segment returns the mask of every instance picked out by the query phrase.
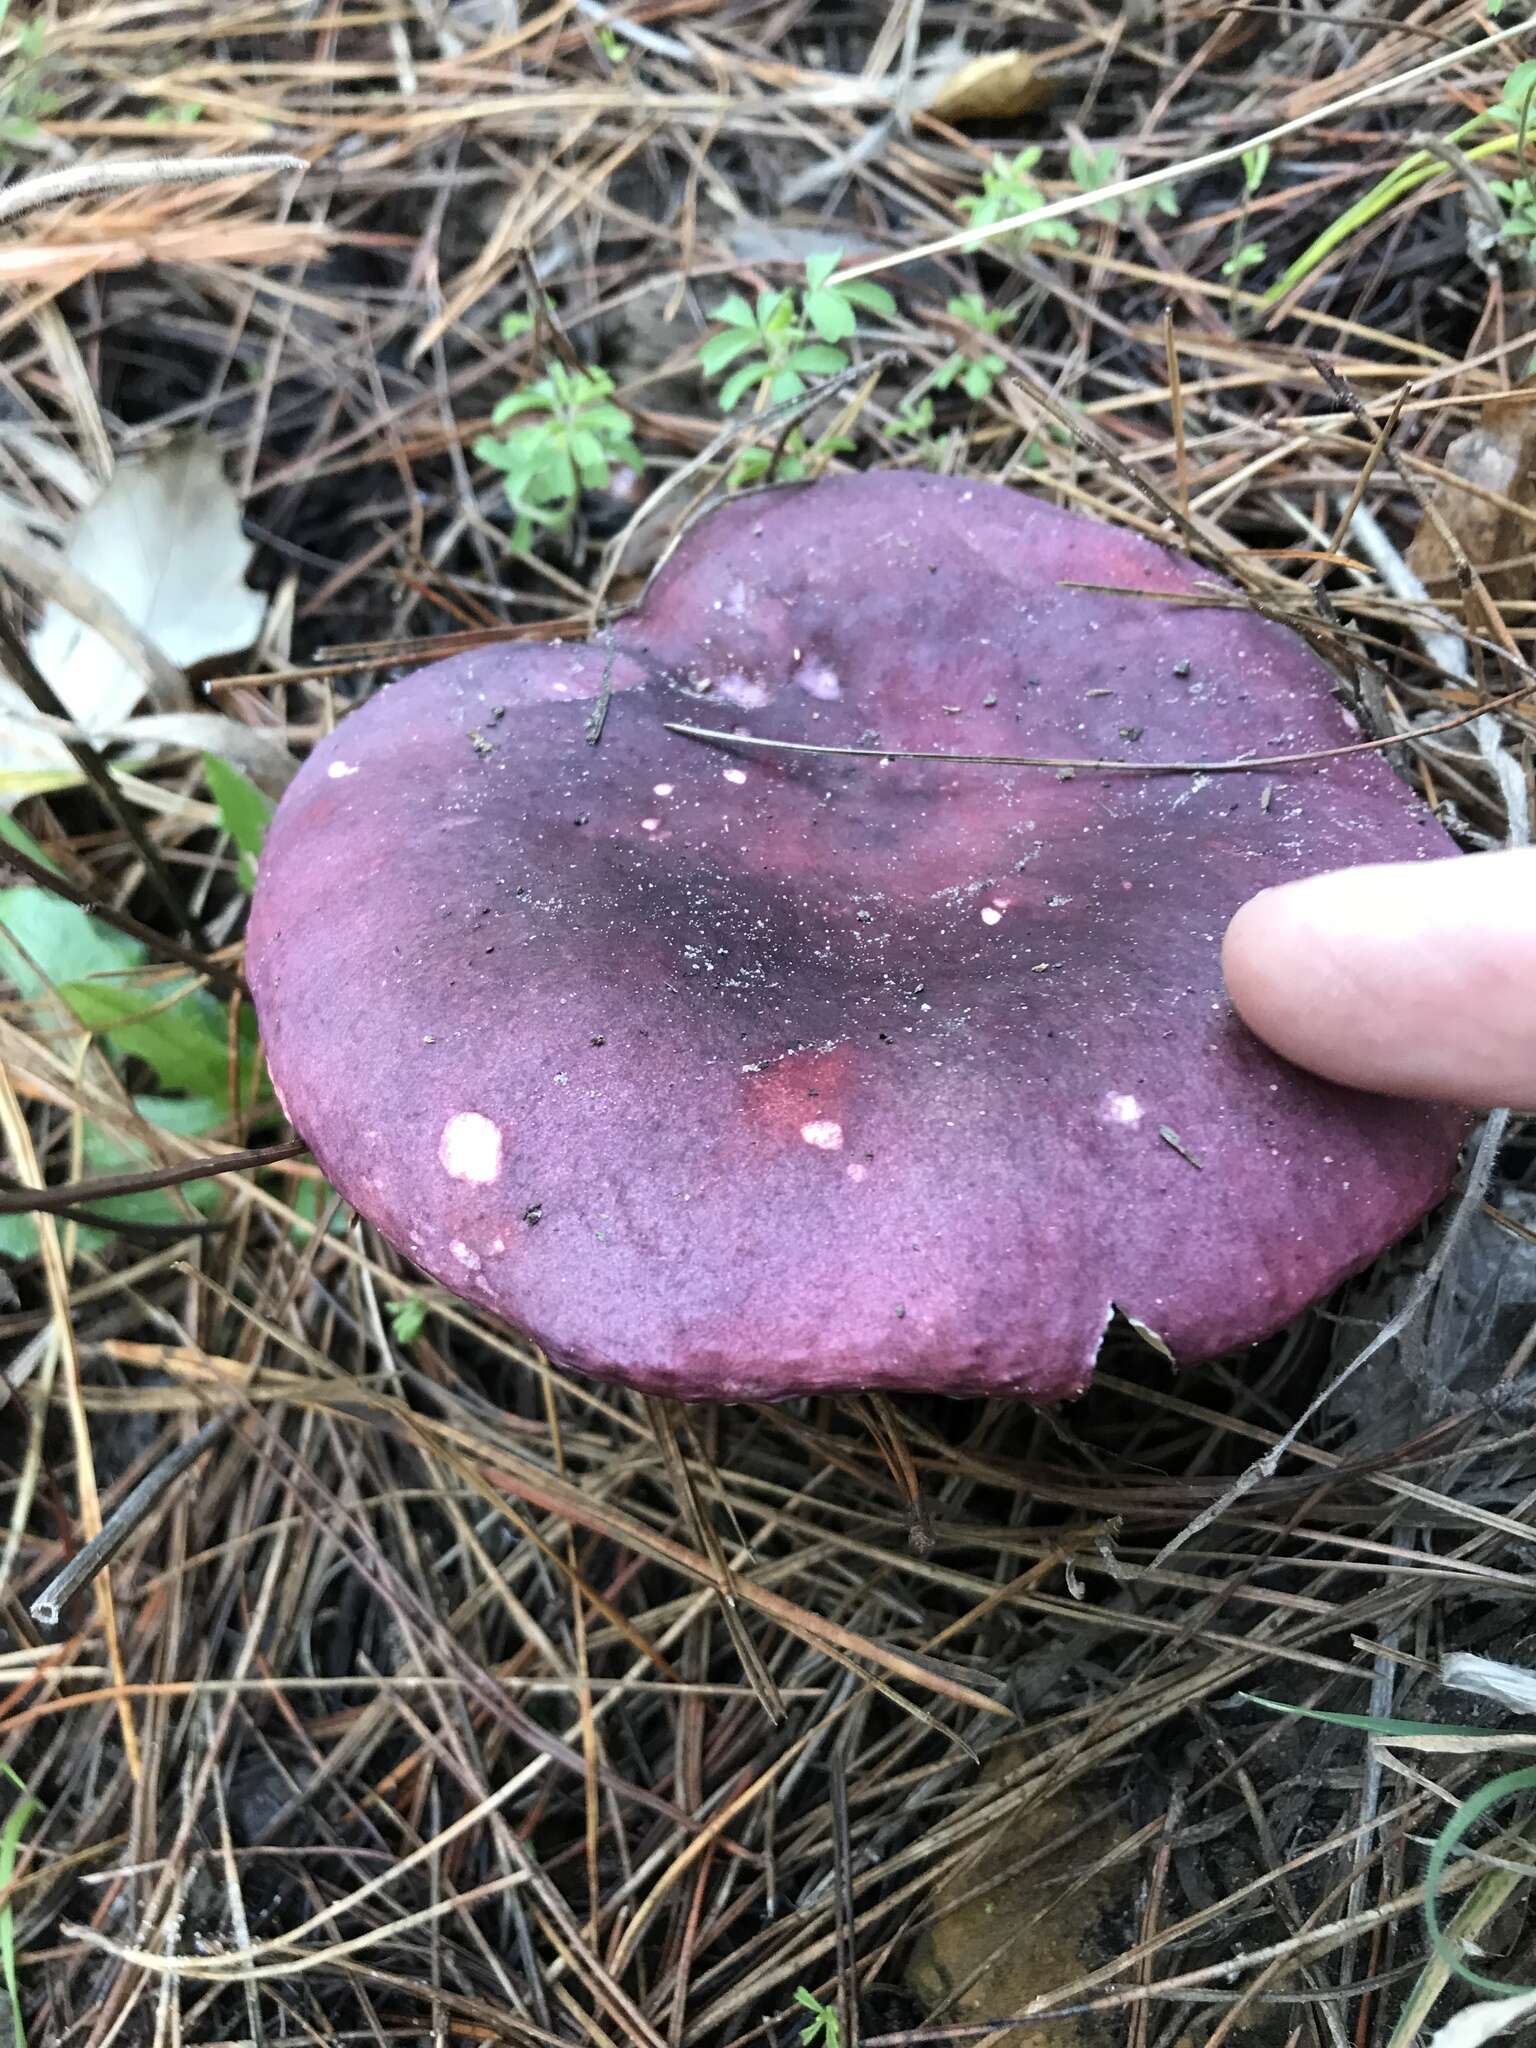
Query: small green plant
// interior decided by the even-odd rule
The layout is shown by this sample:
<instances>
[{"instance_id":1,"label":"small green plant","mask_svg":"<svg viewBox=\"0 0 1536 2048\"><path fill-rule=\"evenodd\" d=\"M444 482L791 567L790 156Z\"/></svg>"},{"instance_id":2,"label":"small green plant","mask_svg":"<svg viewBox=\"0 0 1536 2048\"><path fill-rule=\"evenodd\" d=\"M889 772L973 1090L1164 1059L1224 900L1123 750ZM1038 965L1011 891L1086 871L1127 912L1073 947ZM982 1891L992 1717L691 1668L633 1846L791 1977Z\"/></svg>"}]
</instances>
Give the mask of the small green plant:
<instances>
[{"instance_id":1,"label":"small green plant","mask_svg":"<svg viewBox=\"0 0 1536 2048\"><path fill-rule=\"evenodd\" d=\"M402 1347L408 1347L418 1340L425 1326L427 1315L427 1304L420 1297L408 1296L384 1303L384 1311L389 1320L395 1342Z\"/></svg>"},{"instance_id":2,"label":"small green plant","mask_svg":"<svg viewBox=\"0 0 1536 2048\"><path fill-rule=\"evenodd\" d=\"M162 127L189 126L200 120L205 110L205 103L201 101L185 101L156 106L146 113L144 118L149 124Z\"/></svg>"},{"instance_id":3,"label":"small green plant","mask_svg":"<svg viewBox=\"0 0 1536 2048\"><path fill-rule=\"evenodd\" d=\"M504 492L514 515L510 545L525 552L539 533L564 534L572 526L582 491L606 487L616 466L642 469L645 461L633 438L633 424L627 412L613 400L614 380L602 369L573 369L555 360L541 378L501 400L492 414L493 426L507 428L506 433L481 435L474 444L475 455L502 474Z\"/></svg>"},{"instance_id":4,"label":"small green plant","mask_svg":"<svg viewBox=\"0 0 1536 2048\"><path fill-rule=\"evenodd\" d=\"M1112 145L1093 146L1085 143L1073 144L1069 152L1069 173L1083 193L1096 191L1118 182L1126 175L1119 157ZM1161 183L1126 196L1103 199L1088 210L1093 216L1112 225L1118 225L1125 207L1138 218L1146 219L1154 208L1173 219L1180 214L1180 201L1176 187L1170 183Z\"/></svg>"},{"instance_id":5,"label":"small green plant","mask_svg":"<svg viewBox=\"0 0 1536 2048\"><path fill-rule=\"evenodd\" d=\"M943 361L930 379L933 389L947 390L957 383L967 396L978 402L986 398L1006 368L1005 360L993 351L982 348L980 352L962 346ZM996 336L1010 315L1006 308L989 308L979 293L966 293L948 299L946 309L949 315L972 330L980 343Z\"/></svg>"},{"instance_id":6,"label":"small green plant","mask_svg":"<svg viewBox=\"0 0 1536 2048\"><path fill-rule=\"evenodd\" d=\"M734 462L727 486L734 491L768 479L783 483L802 481L821 468L834 455L851 451L856 444L846 436L826 435L809 446L799 428L791 428L786 434L770 443L757 443L742 449Z\"/></svg>"},{"instance_id":7,"label":"small green plant","mask_svg":"<svg viewBox=\"0 0 1536 2048\"><path fill-rule=\"evenodd\" d=\"M792 401L805 393L808 378L838 374L849 366L849 356L841 344L855 335L859 310L887 320L895 314L895 301L887 289L866 280L839 281L834 276L841 252L832 250L807 259L804 287L764 290L750 303L741 294L732 294L713 311L722 328L702 341L698 356L707 379L725 378L717 397L722 410L730 412L751 392L758 407Z\"/></svg>"},{"instance_id":8,"label":"small green plant","mask_svg":"<svg viewBox=\"0 0 1536 2048\"><path fill-rule=\"evenodd\" d=\"M1523 134L1528 124L1532 98L1536 95L1536 58L1517 64L1507 76L1498 101L1489 111L1490 118Z\"/></svg>"},{"instance_id":9,"label":"small green plant","mask_svg":"<svg viewBox=\"0 0 1536 2048\"><path fill-rule=\"evenodd\" d=\"M893 416L890 425L890 432L900 438L923 440L931 437L935 423L935 408L931 395L925 394L908 397Z\"/></svg>"},{"instance_id":10,"label":"small green plant","mask_svg":"<svg viewBox=\"0 0 1536 2048\"><path fill-rule=\"evenodd\" d=\"M1536 190L1529 175L1521 175L1511 180L1491 180L1490 189L1503 205L1505 216L1500 232L1500 240L1529 241L1536 233ZM1525 159L1533 96L1536 96L1536 63L1518 65L1507 81L1496 113L1516 127L1518 158L1523 163Z\"/></svg>"},{"instance_id":11,"label":"small green plant","mask_svg":"<svg viewBox=\"0 0 1536 2048\"><path fill-rule=\"evenodd\" d=\"M963 196L955 203L975 229L986 229L1016 215L1037 210L1048 202L1033 175L1043 152L1039 146L1029 146L1011 158L995 153L990 168L983 172L981 193ZM1064 219L1047 221L1011 231L1006 241L1015 249L1021 249L1034 240L1056 241L1072 248L1081 240L1075 224Z\"/></svg>"},{"instance_id":12,"label":"small green plant","mask_svg":"<svg viewBox=\"0 0 1536 2048\"><path fill-rule=\"evenodd\" d=\"M605 25L596 29L596 39L609 63L616 68L623 65L630 55L630 48L622 36L614 29Z\"/></svg>"},{"instance_id":13,"label":"small green plant","mask_svg":"<svg viewBox=\"0 0 1536 2048\"><path fill-rule=\"evenodd\" d=\"M986 399L1008 367L1003 357L987 345L1013 316L1011 307L989 307L980 293L970 292L950 297L945 306L950 317L970 331L964 340L909 392L892 418L888 430L895 438L918 443L917 453L930 463L942 453L934 438L935 418L934 392L946 392L958 387L967 397L978 403Z\"/></svg>"},{"instance_id":14,"label":"small green plant","mask_svg":"<svg viewBox=\"0 0 1536 2048\"><path fill-rule=\"evenodd\" d=\"M811 2015L809 2022L801 2029L800 2040L804 2048L841 2048L841 2022L834 2006L822 2002L807 1987L801 1986L794 1991L795 2003Z\"/></svg>"},{"instance_id":15,"label":"small green plant","mask_svg":"<svg viewBox=\"0 0 1536 2048\"><path fill-rule=\"evenodd\" d=\"M1245 192L1250 197L1256 193L1266 177L1271 159L1271 145L1266 142L1260 142L1243 150L1240 161L1243 169Z\"/></svg>"},{"instance_id":16,"label":"small green plant","mask_svg":"<svg viewBox=\"0 0 1536 2048\"><path fill-rule=\"evenodd\" d=\"M40 133L40 123L59 110L60 97L45 84L45 67L48 59L45 22L38 16L16 21L14 28L14 48L9 62L0 78L0 162L8 158L16 145L35 143ZM0 0L0 35L10 22L10 0Z\"/></svg>"},{"instance_id":17,"label":"small green plant","mask_svg":"<svg viewBox=\"0 0 1536 2048\"><path fill-rule=\"evenodd\" d=\"M515 341L535 331L538 325L538 318L534 309L510 310L502 315L498 322L498 332L504 341ZM543 295L543 309L550 317L552 324L558 320L558 308L552 296L547 293Z\"/></svg>"},{"instance_id":18,"label":"small green plant","mask_svg":"<svg viewBox=\"0 0 1536 2048\"><path fill-rule=\"evenodd\" d=\"M1238 278L1250 269L1263 263L1267 253L1267 244L1263 239L1237 243L1231 255L1221 266L1221 275L1229 280Z\"/></svg>"},{"instance_id":19,"label":"small green plant","mask_svg":"<svg viewBox=\"0 0 1536 2048\"><path fill-rule=\"evenodd\" d=\"M1021 452L1024 465L1031 469L1042 469L1048 466L1050 455L1050 445L1069 446L1072 437L1065 428L1053 421L1045 420L1040 432L1031 437L1025 444Z\"/></svg>"},{"instance_id":20,"label":"small green plant","mask_svg":"<svg viewBox=\"0 0 1536 2048\"><path fill-rule=\"evenodd\" d=\"M1244 150L1241 156L1244 184L1241 206L1234 226L1231 253L1221 268L1221 275L1228 280L1236 280L1253 268L1263 263L1267 254L1267 243L1261 238L1247 239L1247 231L1250 202L1266 177L1271 157L1270 144L1258 143Z\"/></svg>"},{"instance_id":21,"label":"small green plant","mask_svg":"<svg viewBox=\"0 0 1536 2048\"><path fill-rule=\"evenodd\" d=\"M1528 177L1523 176L1514 180L1490 180L1489 188L1502 204L1506 215L1500 231L1500 240L1516 241L1536 239L1536 184Z\"/></svg>"},{"instance_id":22,"label":"small green plant","mask_svg":"<svg viewBox=\"0 0 1536 2048\"><path fill-rule=\"evenodd\" d=\"M1011 158L996 153L982 177L981 193L961 197L956 206L979 230L1046 205L1046 196L1034 175L1043 153L1039 145L1032 145ZM1069 149L1068 172L1082 194L1095 193L1120 181L1125 171L1113 146L1076 143ZM1094 217L1117 226L1127 212L1145 220L1153 209L1177 218L1181 205L1175 185L1162 183L1130 195L1102 198L1086 210ZM1072 248L1081 240L1079 230L1070 219L1046 220L1013 230L1006 239L1017 250L1036 240L1057 242Z\"/></svg>"}]
</instances>

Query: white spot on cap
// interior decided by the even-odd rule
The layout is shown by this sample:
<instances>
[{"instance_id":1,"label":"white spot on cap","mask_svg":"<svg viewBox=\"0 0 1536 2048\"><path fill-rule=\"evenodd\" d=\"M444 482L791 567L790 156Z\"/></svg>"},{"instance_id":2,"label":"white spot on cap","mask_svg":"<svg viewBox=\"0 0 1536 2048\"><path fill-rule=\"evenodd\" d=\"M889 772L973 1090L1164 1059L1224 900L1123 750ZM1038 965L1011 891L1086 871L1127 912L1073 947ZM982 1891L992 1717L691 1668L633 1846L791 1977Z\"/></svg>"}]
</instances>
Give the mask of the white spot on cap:
<instances>
[{"instance_id":1,"label":"white spot on cap","mask_svg":"<svg viewBox=\"0 0 1536 2048\"><path fill-rule=\"evenodd\" d=\"M801 1138L809 1145L815 1148L828 1151L839 1151L843 1145L843 1132L841 1124L833 1120L813 1120L801 1126Z\"/></svg>"},{"instance_id":2,"label":"white spot on cap","mask_svg":"<svg viewBox=\"0 0 1536 2048\"><path fill-rule=\"evenodd\" d=\"M738 768L727 768L723 770L724 779L733 784L738 785L745 784L748 778L745 770Z\"/></svg>"},{"instance_id":3,"label":"white spot on cap","mask_svg":"<svg viewBox=\"0 0 1536 2048\"><path fill-rule=\"evenodd\" d=\"M463 1241L457 1239L452 1241L449 1248L453 1258L471 1272L479 1271L482 1263L480 1256Z\"/></svg>"},{"instance_id":4,"label":"white spot on cap","mask_svg":"<svg viewBox=\"0 0 1536 2048\"><path fill-rule=\"evenodd\" d=\"M1101 1113L1103 1121L1134 1127L1143 1119L1144 1111L1133 1094L1112 1092L1104 1096Z\"/></svg>"},{"instance_id":5,"label":"white spot on cap","mask_svg":"<svg viewBox=\"0 0 1536 2048\"><path fill-rule=\"evenodd\" d=\"M809 662L800 669L796 678L801 688L814 698L823 701L834 701L840 698L842 693L839 679L835 671L825 663Z\"/></svg>"},{"instance_id":6,"label":"white spot on cap","mask_svg":"<svg viewBox=\"0 0 1536 2048\"><path fill-rule=\"evenodd\" d=\"M656 818L646 818L641 820L641 830L648 832L655 832L659 830L661 821Z\"/></svg>"},{"instance_id":7,"label":"white spot on cap","mask_svg":"<svg viewBox=\"0 0 1536 2048\"><path fill-rule=\"evenodd\" d=\"M669 798L673 793L674 785L668 781L654 785L653 794L659 798Z\"/></svg>"},{"instance_id":8,"label":"white spot on cap","mask_svg":"<svg viewBox=\"0 0 1536 2048\"><path fill-rule=\"evenodd\" d=\"M1000 922L1003 914L1001 910L993 905L986 905L980 910L981 921L990 926L994 926Z\"/></svg>"},{"instance_id":9,"label":"white spot on cap","mask_svg":"<svg viewBox=\"0 0 1536 2048\"><path fill-rule=\"evenodd\" d=\"M854 1163L847 1166L846 1173L849 1180L857 1184L863 1181L866 1176L866 1167L860 1163Z\"/></svg>"},{"instance_id":10,"label":"white spot on cap","mask_svg":"<svg viewBox=\"0 0 1536 2048\"><path fill-rule=\"evenodd\" d=\"M763 683L737 672L715 678L714 689L717 695L740 708L749 710L762 708L769 700L769 691Z\"/></svg>"},{"instance_id":11,"label":"white spot on cap","mask_svg":"<svg viewBox=\"0 0 1536 2048\"><path fill-rule=\"evenodd\" d=\"M439 1145L439 1161L452 1178L472 1183L488 1184L496 1180L500 1172L502 1141L499 1127L480 1113L467 1111L454 1114L444 1126Z\"/></svg>"},{"instance_id":12,"label":"white spot on cap","mask_svg":"<svg viewBox=\"0 0 1536 2048\"><path fill-rule=\"evenodd\" d=\"M358 766L339 759L330 763L327 770L327 774L330 779L343 779L359 772Z\"/></svg>"}]
</instances>

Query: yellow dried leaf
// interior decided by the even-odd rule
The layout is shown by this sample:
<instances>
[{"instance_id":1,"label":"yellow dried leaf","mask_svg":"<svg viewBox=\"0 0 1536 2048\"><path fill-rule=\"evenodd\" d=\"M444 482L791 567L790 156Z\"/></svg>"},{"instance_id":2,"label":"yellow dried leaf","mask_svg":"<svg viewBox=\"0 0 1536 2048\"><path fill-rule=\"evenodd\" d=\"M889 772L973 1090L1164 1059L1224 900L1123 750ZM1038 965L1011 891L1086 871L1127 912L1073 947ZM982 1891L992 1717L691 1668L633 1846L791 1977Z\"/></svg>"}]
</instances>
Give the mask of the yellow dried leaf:
<instances>
[{"instance_id":1,"label":"yellow dried leaf","mask_svg":"<svg viewBox=\"0 0 1536 2048\"><path fill-rule=\"evenodd\" d=\"M1109 1960L1108 1929L1125 1923L1133 1910L1139 1865L1132 1859L1098 1868L1127 1830L1119 1817L1103 1816L1074 1789L1027 1803L987 1842L934 1888L929 1917L908 1962L907 1986L935 2020L944 2025L1009 2020ZM1125 2016L1098 2013L1006 2025L994 2036L998 2048L1111 2048L1125 2039ZM1007 1742L991 1753L980 1782L1000 1788L1029 1754L1024 1742Z\"/></svg>"},{"instance_id":2,"label":"yellow dried leaf","mask_svg":"<svg viewBox=\"0 0 1536 2048\"><path fill-rule=\"evenodd\" d=\"M1050 101L1052 82L1041 76L1035 59L1021 51L1001 51L973 58L942 78L931 91L927 108L939 118L952 123L1007 120L1035 111Z\"/></svg>"}]
</instances>

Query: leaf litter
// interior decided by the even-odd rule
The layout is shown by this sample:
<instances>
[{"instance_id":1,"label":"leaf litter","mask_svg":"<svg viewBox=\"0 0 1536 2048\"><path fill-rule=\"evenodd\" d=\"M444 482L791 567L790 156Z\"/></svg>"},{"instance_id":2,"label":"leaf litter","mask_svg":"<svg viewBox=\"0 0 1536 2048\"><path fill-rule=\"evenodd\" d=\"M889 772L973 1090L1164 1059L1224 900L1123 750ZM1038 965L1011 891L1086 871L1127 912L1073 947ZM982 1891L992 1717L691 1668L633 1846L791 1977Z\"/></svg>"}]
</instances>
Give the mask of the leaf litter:
<instances>
[{"instance_id":1,"label":"leaf litter","mask_svg":"<svg viewBox=\"0 0 1536 2048\"><path fill-rule=\"evenodd\" d=\"M1436 1968L1422 1917L1428 1842L1494 1766L1504 1707L1474 1700L1489 1739L1387 1766L1361 1728L1275 1717L1251 1698L1458 1723L1433 1684L1442 1651L1528 1664L1531 1310L1519 1276L1536 1152L1516 1117L1498 1156L1444 1306L1385 1345L1369 1401L1326 1403L1273 1471L1233 1489L1415 1288L1416 1246L1256 1356L1179 1380L1113 1326L1093 1397L1066 1410L821 1402L687 1417L565 1381L506 1329L448 1299L344 1214L304 1159L229 1174L173 1242L47 1224L57 1256L7 1261L19 1299L0 1310L7 1416L0 1946L26 2040L405 2038L704 2047L790 2039L822 2012L863 2048L953 2037L964 2016L907 1968L943 1888L1067 1801L1128 1817L1127 1907L1091 1954L1055 1915L1045 2010L1089 2007L1127 2044L1408 2048L1398 2029L1503 2024ZM10 192L47 150L207 166L273 134L303 150L304 179L84 188L32 207L13 227L0 483L34 552L74 522L64 468L196 429L214 440L292 621L292 660L209 685L228 727L304 747L430 644L586 637L755 439L770 466L784 422L721 421L694 352L721 297L798 286L806 257L841 247L896 294L890 337L855 336L852 381L798 418L809 466L892 462L1008 479L1141 532L1187 531L1258 605L1328 641L1398 736L1510 694L1530 648L1525 525L1464 549L1484 572L1515 650L1429 566L1402 576L1422 513L1376 444L1398 399L1407 470L1437 493L1461 481L1449 450L1522 385L1536 342L1515 242L1476 254L1455 166L1420 147L1499 106L1527 48L1510 9L1059 7L1049 22L979 0L954 10L558 9L519 28L479 5L155 24L114 1L92 16L38 11ZM0 1118L19 1174L18 1123L51 1186L87 1183L112 1142L174 1166L283 1130L240 1064L248 1006L153 952L97 954L31 907L36 979L13 966L0 1016ZM530 270L580 363L606 369L647 462L639 505L581 499L562 545L509 559L505 499L471 454L500 400L548 370L500 320L529 313ZM236 967L257 811L205 781L198 733L123 755L94 727L225 973ZM1528 703L1393 752L1471 846L1508 837L1536 742ZM91 898L174 935L125 834L56 761L15 827ZM1445 1872L1447 1929L1519 1983L1529 1879L1483 1891L1518 1809L1477 1831ZM1036 147L1028 176L1076 234L978 244L962 201ZM1050 86L1049 106L944 119L916 100L959 55ZM118 1547L109 1573L43 1638L28 1609L81 1546L92 1479ZM985 343L1003 371L906 398L956 350L947 302L968 292L1005 317ZM1517 192L1520 108L1455 145ZM1060 1828L1052 1861L1064 1899L1103 1850ZM259 635L243 621L171 667L242 657ZM1178 212L1076 178L1173 180ZM198 1460L143 1507L139 1483L191 1443ZM1368 557L1340 522L1356 499L1387 545ZM202 1102L217 1121L174 1132L147 1109ZM1361 400L1363 421L1318 383L1318 349ZM1007 1802L983 1772L1007 1745L1021 1775ZM61 316L76 344L71 384L44 330ZM1448 676L1425 647L1426 625L1460 653Z\"/></svg>"}]
</instances>

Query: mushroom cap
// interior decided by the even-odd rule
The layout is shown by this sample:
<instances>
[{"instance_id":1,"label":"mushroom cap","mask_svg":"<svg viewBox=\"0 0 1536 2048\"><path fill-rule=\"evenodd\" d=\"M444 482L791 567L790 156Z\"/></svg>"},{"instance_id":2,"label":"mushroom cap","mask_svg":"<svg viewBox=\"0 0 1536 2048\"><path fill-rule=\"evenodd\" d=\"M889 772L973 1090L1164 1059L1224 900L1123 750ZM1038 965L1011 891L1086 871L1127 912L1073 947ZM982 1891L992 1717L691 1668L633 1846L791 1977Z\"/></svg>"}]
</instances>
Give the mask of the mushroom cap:
<instances>
[{"instance_id":1,"label":"mushroom cap","mask_svg":"<svg viewBox=\"0 0 1536 2048\"><path fill-rule=\"evenodd\" d=\"M691 529L636 609L601 644L504 645L458 656L377 694L314 751L278 809L261 862L247 960L274 1081L287 1112L336 1188L390 1241L456 1293L497 1310L573 1369L681 1397L762 1398L871 1387L1058 1397L1083 1389L1115 1308L1192 1362L1266 1336L1410 1228L1448 1188L1466 1121L1458 1112L1364 1095L1306 1075L1269 1053L1234 1017L1220 981L1221 933L1236 906L1264 885L1357 861L1444 856L1452 842L1377 753L1255 773L1150 777L725 749L667 732L668 719L822 744L1117 759L1210 760L1331 748L1358 738L1327 669L1292 632L1212 598L1212 578L1148 541L992 485L882 471L735 499ZM612 692L598 745L585 732L604 682ZM1204 597L1192 606L1069 585Z\"/></svg>"}]
</instances>

